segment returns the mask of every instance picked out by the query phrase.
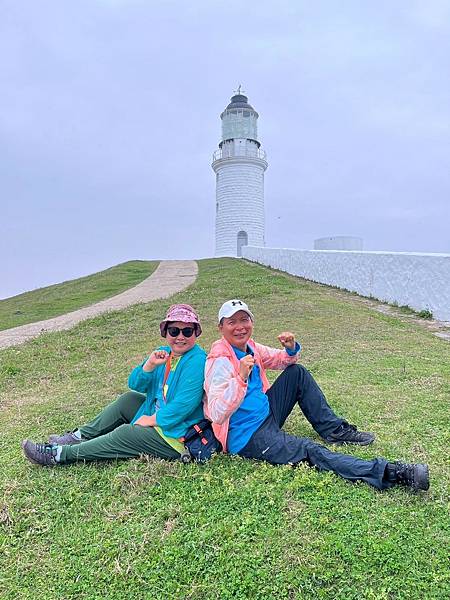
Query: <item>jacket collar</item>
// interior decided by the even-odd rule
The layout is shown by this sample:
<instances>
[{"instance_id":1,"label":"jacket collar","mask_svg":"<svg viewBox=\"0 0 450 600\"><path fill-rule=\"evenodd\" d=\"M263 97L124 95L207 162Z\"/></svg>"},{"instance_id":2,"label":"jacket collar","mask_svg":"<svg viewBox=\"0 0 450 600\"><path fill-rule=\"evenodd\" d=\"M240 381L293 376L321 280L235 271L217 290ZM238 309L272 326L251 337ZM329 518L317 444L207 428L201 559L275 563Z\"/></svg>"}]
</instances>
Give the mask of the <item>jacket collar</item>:
<instances>
[{"instance_id":1,"label":"jacket collar","mask_svg":"<svg viewBox=\"0 0 450 600\"><path fill-rule=\"evenodd\" d=\"M225 356L232 359L237 359L235 354L233 348L229 342L222 336L222 338L213 343L207 358L217 358ZM255 355L255 344L254 340L250 339L247 344L251 349Z\"/></svg>"}]
</instances>

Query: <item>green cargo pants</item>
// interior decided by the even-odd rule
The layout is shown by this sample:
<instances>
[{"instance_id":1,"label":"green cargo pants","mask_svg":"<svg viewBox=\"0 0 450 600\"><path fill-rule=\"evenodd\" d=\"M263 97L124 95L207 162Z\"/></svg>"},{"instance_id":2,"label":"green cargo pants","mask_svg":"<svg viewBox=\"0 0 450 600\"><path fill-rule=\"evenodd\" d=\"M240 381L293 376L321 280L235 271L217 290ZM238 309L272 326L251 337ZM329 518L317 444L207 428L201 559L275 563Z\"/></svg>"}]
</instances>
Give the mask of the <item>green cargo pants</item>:
<instances>
[{"instance_id":1,"label":"green cargo pants","mask_svg":"<svg viewBox=\"0 0 450 600\"><path fill-rule=\"evenodd\" d=\"M78 444L63 446L60 458L61 464L74 462L137 457L144 453L164 459L174 460L179 458L180 454L163 439L153 427L145 427L129 424L145 399L145 395L131 391L123 394L110 404L89 423L79 428L82 436L85 440Z\"/></svg>"}]
</instances>

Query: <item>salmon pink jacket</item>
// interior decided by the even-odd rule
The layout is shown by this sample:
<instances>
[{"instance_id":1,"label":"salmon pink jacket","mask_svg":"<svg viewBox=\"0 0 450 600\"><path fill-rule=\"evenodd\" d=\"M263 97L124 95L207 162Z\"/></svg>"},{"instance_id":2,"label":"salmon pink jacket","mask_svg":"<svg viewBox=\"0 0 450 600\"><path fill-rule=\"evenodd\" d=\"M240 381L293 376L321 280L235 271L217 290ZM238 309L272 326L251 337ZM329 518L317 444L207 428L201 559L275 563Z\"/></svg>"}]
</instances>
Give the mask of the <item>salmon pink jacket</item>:
<instances>
[{"instance_id":1,"label":"salmon pink jacket","mask_svg":"<svg viewBox=\"0 0 450 600\"><path fill-rule=\"evenodd\" d=\"M223 337L219 340L214 342L207 357L205 368L205 384L206 398L204 402L204 412L206 417L212 421L214 433L223 446L223 452L227 451L227 438L230 418L242 403L247 392L247 384L241 377L239 371L239 362L231 345ZM259 367L264 393L270 386L264 369L283 370L288 366L296 363L299 353L290 357L285 350L276 349L257 343L253 340L249 340L248 344L254 353L255 362Z\"/></svg>"}]
</instances>

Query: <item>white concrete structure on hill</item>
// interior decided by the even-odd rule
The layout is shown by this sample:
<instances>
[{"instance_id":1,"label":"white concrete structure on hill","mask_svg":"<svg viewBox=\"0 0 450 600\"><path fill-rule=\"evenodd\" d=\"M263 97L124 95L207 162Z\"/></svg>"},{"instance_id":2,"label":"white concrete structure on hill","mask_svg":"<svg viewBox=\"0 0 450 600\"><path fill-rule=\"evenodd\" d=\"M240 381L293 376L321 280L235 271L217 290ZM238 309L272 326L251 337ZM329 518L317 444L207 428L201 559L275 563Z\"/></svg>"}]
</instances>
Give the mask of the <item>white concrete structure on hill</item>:
<instances>
[{"instance_id":1,"label":"white concrete structure on hill","mask_svg":"<svg viewBox=\"0 0 450 600\"><path fill-rule=\"evenodd\" d=\"M353 291L361 295L400 305L406 305L418 311L426 310L431 312L435 318L450 322L450 254L412 253L413 252L354 251L300 250L296 249L255 247L248 246L243 251L244 258L265 265L314 281Z\"/></svg>"},{"instance_id":2,"label":"white concrete structure on hill","mask_svg":"<svg viewBox=\"0 0 450 600\"><path fill-rule=\"evenodd\" d=\"M362 238L353 236L332 236L328 237L325 237L314 240L314 250L355 250L359 251L363 250L363 242Z\"/></svg>"},{"instance_id":3,"label":"white concrete structure on hill","mask_svg":"<svg viewBox=\"0 0 450 600\"><path fill-rule=\"evenodd\" d=\"M221 114L222 126L222 138L218 149L213 156L212 168L216 174L216 215L215 256L242 256L242 247L248 244L255 246L265 246L264 190L264 173L268 166L265 153L261 148L257 136L257 120L259 115L248 102L248 98L242 94L240 86L230 103Z\"/></svg>"}]
</instances>

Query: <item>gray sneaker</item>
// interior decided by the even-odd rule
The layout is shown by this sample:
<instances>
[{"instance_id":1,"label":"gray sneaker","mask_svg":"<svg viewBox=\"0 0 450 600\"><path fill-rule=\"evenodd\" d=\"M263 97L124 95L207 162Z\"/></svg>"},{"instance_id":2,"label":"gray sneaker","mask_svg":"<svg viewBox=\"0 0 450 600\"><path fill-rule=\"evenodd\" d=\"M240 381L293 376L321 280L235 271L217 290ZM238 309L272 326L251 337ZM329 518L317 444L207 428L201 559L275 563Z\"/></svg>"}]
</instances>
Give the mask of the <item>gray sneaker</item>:
<instances>
[{"instance_id":1,"label":"gray sneaker","mask_svg":"<svg viewBox=\"0 0 450 600\"><path fill-rule=\"evenodd\" d=\"M57 447L51 444L39 443L35 443L30 440L24 440L22 443L22 449L27 459L34 464L45 466L54 466L58 464L55 458L57 451Z\"/></svg>"},{"instance_id":2,"label":"gray sneaker","mask_svg":"<svg viewBox=\"0 0 450 600\"><path fill-rule=\"evenodd\" d=\"M48 443L52 445L73 445L81 443L82 440L75 436L73 432L69 431L60 435L56 434L52 434L49 436Z\"/></svg>"}]
</instances>

